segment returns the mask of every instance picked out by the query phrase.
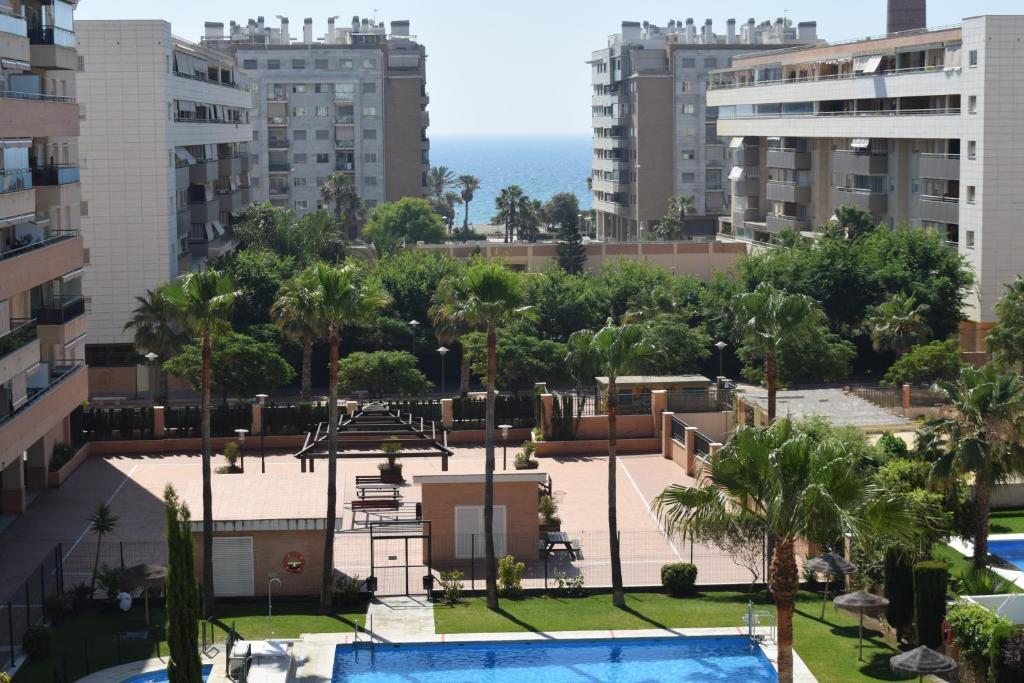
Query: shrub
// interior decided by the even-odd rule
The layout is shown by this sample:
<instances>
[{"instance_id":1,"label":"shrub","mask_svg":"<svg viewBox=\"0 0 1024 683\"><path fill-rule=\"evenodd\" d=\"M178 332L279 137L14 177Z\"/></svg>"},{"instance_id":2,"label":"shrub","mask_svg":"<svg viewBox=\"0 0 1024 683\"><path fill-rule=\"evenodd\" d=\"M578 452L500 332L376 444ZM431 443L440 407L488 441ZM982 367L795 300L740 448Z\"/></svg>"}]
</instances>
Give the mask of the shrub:
<instances>
[{"instance_id":1,"label":"shrub","mask_svg":"<svg viewBox=\"0 0 1024 683\"><path fill-rule=\"evenodd\" d=\"M556 593L566 597L581 598L586 596L585 582L584 575L581 573L574 576L569 576L565 573L559 570L555 570L554 575L557 588Z\"/></svg>"},{"instance_id":2,"label":"shrub","mask_svg":"<svg viewBox=\"0 0 1024 683\"><path fill-rule=\"evenodd\" d=\"M333 602L335 608L342 608L360 604L362 601L362 583L357 575L350 576L342 573L336 579L332 596Z\"/></svg>"},{"instance_id":3,"label":"shrub","mask_svg":"<svg viewBox=\"0 0 1024 683\"><path fill-rule=\"evenodd\" d=\"M77 613L86 608L92 597L92 591L89 585L83 582L74 585L72 589L73 601L73 611Z\"/></svg>"},{"instance_id":4,"label":"shrub","mask_svg":"<svg viewBox=\"0 0 1024 683\"><path fill-rule=\"evenodd\" d=\"M514 465L517 470L530 469L537 469L539 465L538 461L530 458L530 456L525 452L521 452L515 455Z\"/></svg>"},{"instance_id":5,"label":"shrub","mask_svg":"<svg viewBox=\"0 0 1024 683\"><path fill-rule=\"evenodd\" d=\"M967 660L968 666L977 671L986 668L989 660L994 628L1001 624L1009 626L1009 622L992 611L978 604L959 601L948 609L946 617L952 631L954 640L961 649L962 660Z\"/></svg>"},{"instance_id":6,"label":"shrub","mask_svg":"<svg viewBox=\"0 0 1024 683\"><path fill-rule=\"evenodd\" d=\"M462 581L464 575L460 570L441 571L440 578L440 583L442 587L443 599L446 604L455 604L461 601L464 588Z\"/></svg>"},{"instance_id":7,"label":"shrub","mask_svg":"<svg viewBox=\"0 0 1024 683\"><path fill-rule=\"evenodd\" d=\"M11 676L7 673L3 671L0 671L0 683L11 683Z\"/></svg>"},{"instance_id":8,"label":"shrub","mask_svg":"<svg viewBox=\"0 0 1024 683\"><path fill-rule=\"evenodd\" d=\"M906 554L895 550L888 550L885 555L884 576L885 594L889 600L889 604L886 609L886 619L890 626L899 632L913 623L914 606L913 599L913 566Z\"/></svg>"},{"instance_id":9,"label":"shrub","mask_svg":"<svg viewBox=\"0 0 1024 683\"><path fill-rule=\"evenodd\" d=\"M56 472L72 458L76 452L75 448L69 444L58 442L54 444L51 459L47 469L52 472Z\"/></svg>"},{"instance_id":10,"label":"shrub","mask_svg":"<svg viewBox=\"0 0 1024 683\"><path fill-rule=\"evenodd\" d=\"M889 432L883 432L876 446L889 458L906 459L909 455L909 450L906 442L902 439Z\"/></svg>"},{"instance_id":11,"label":"shrub","mask_svg":"<svg viewBox=\"0 0 1024 683\"><path fill-rule=\"evenodd\" d=\"M944 379L952 380L958 375L963 363L961 359L959 343L955 340L936 340L924 345L915 346L891 366L882 379L882 383L895 385L929 383Z\"/></svg>"},{"instance_id":12,"label":"shrub","mask_svg":"<svg viewBox=\"0 0 1024 683\"><path fill-rule=\"evenodd\" d=\"M691 592L696 580L698 570L694 564L686 563L673 563L662 566L661 571L661 581L663 586L671 596L678 597L686 595Z\"/></svg>"},{"instance_id":13,"label":"shrub","mask_svg":"<svg viewBox=\"0 0 1024 683\"><path fill-rule=\"evenodd\" d=\"M23 650L30 659L44 659L48 657L50 653L50 628L40 625L32 625L25 631L22 642Z\"/></svg>"},{"instance_id":14,"label":"shrub","mask_svg":"<svg viewBox=\"0 0 1024 683\"><path fill-rule=\"evenodd\" d=\"M393 459L390 456L399 452L402 450L402 443L396 436L389 436L381 445L381 450L389 456L389 461Z\"/></svg>"},{"instance_id":15,"label":"shrub","mask_svg":"<svg viewBox=\"0 0 1024 683\"><path fill-rule=\"evenodd\" d=\"M993 629L989 655L989 666L988 679L990 683L1017 683L1024 679L1024 629L1012 626L1007 623L998 623Z\"/></svg>"},{"instance_id":16,"label":"shrub","mask_svg":"<svg viewBox=\"0 0 1024 683\"><path fill-rule=\"evenodd\" d=\"M225 447L223 454L228 463L230 469L235 469L241 456L241 448L237 442L228 442Z\"/></svg>"},{"instance_id":17,"label":"shrub","mask_svg":"<svg viewBox=\"0 0 1024 683\"><path fill-rule=\"evenodd\" d=\"M942 642L942 623L946 609L946 591L949 577L946 565L940 561L922 561L914 565L913 571L914 593L914 618L919 644L938 649Z\"/></svg>"},{"instance_id":18,"label":"shrub","mask_svg":"<svg viewBox=\"0 0 1024 683\"><path fill-rule=\"evenodd\" d=\"M75 601L75 595L70 592L48 595L45 602L45 609L46 619L54 626L58 626L62 624L73 609Z\"/></svg>"},{"instance_id":19,"label":"shrub","mask_svg":"<svg viewBox=\"0 0 1024 683\"><path fill-rule=\"evenodd\" d=\"M105 592L107 598L111 599L115 598L120 591L120 572L118 569L106 564L102 564L97 572L96 578L99 585Z\"/></svg>"},{"instance_id":20,"label":"shrub","mask_svg":"<svg viewBox=\"0 0 1024 683\"><path fill-rule=\"evenodd\" d=\"M955 590L960 595L994 595L1007 593L1011 591L1012 583L987 568L970 567L955 580Z\"/></svg>"},{"instance_id":21,"label":"shrub","mask_svg":"<svg viewBox=\"0 0 1024 683\"><path fill-rule=\"evenodd\" d=\"M550 525L560 522L557 516L558 505L554 498L549 495L543 495L539 497L538 510L543 518L543 524Z\"/></svg>"},{"instance_id":22,"label":"shrub","mask_svg":"<svg viewBox=\"0 0 1024 683\"><path fill-rule=\"evenodd\" d=\"M507 555L498 561L498 575L499 593L502 597L511 598L519 598L523 595L522 579L526 569L525 563L516 561L512 555Z\"/></svg>"}]
</instances>

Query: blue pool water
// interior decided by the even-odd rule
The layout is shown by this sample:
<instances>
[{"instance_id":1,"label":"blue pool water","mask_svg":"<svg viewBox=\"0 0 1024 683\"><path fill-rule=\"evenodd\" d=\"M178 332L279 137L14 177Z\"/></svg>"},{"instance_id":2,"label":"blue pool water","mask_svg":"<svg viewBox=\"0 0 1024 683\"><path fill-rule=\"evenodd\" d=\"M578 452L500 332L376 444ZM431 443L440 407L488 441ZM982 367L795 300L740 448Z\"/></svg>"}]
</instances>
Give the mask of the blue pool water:
<instances>
[{"instance_id":1,"label":"blue pool water","mask_svg":"<svg viewBox=\"0 0 1024 683\"><path fill-rule=\"evenodd\" d=\"M141 674L125 679L121 683L167 683L168 679L166 668L161 670L153 671ZM204 681L207 680L212 670L212 664L202 665L202 676Z\"/></svg>"},{"instance_id":2,"label":"blue pool water","mask_svg":"<svg viewBox=\"0 0 1024 683\"><path fill-rule=\"evenodd\" d=\"M687 683L729 681L749 683L777 682L777 674L759 648L751 653L747 639L740 637L684 638L575 641L378 646L374 648L339 646L336 651L332 683L578 683L604 681L619 683Z\"/></svg>"},{"instance_id":3,"label":"blue pool water","mask_svg":"<svg viewBox=\"0 0 1024 683\"><path fill-rule=\"evenodd\" d=\"M1024 572L1024 540L989 540L989 552L1011 563Z\"/></svg>"}]
</instances>

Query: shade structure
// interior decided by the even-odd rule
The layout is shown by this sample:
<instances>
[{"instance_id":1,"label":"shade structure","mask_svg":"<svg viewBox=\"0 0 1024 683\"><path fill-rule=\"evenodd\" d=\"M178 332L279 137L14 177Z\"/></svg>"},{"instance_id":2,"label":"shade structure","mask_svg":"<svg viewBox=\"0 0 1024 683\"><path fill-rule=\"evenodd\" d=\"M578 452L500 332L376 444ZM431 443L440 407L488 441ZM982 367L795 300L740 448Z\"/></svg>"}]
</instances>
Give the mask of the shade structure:
<instances>
[{"instance_id":1,"label":"shade structure","mask_svg":"<svg viewBox=\"0 0 1024 683\"><path fill-rule=\"evenodd\" d=\"M956 668L956 661L932 649L922 645L914 649L890 658L890 666L894 672L920 675L948 672Z\"/></svg>"},{"instance_id":2,"label":"shade structure","mask_svg":"<svg viewBox=\"0 0 1024 683\"><path fill-rule=\"evenodd\" d=\"M862 644L864 612L870 610L881 608L889 604L887 599L859 589L858 591L840 596L834 599L834 604L845 609L856 610L859 614L858 653L859 651L858 659L863 662L863 649Z\"/></svg>"},{"instance_id":3,"label":"shade structure","mask_svg":"<svg viewBox=\"0 0 1024 683\"><path fill-rule=\"evenodd\" d=\"M844 558L833 553L826 553L818 557L810 559L804 564L806 568L816 573L825 574L826 584L822 602L821 619L824 619L825 607L829 594L829 587L830 579L834 576L838 577L856 573L858 567Z\"/></svg>"},{"instance_id":4,"label":"shade structure","mask_svg":"<svg viewBox=\"0 0 1024 683\"><path fill-rule=\"evenodd\" d=\"M148 588L162 586L166 577L166 567L147 563L143 563L122 570L119 576L121 586L127 590L142 588L144 597L145 621L149 624L148 594Z\"/></svg>"}]
</instances>

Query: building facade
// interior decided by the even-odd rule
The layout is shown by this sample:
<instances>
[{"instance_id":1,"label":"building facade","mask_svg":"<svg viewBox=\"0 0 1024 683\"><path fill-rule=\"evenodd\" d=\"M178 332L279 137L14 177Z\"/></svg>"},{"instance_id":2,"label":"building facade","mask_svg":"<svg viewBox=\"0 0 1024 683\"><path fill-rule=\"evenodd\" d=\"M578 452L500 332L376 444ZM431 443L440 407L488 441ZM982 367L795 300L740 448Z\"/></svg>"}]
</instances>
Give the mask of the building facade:
<instances>
[{"instance_id":1,"label":"building facade","mask_svg":"<svg viewBox=\"0 0 1024 683\"><path fill-rule=\"evenodd\" d=\"M81 197L78 161L79 108L75 101L77 57L73 21L74 3L57 0L12 0L0 8L0 145L3 149L3 166L0 172L0 515L21 513L34 492L45 487L55 444L71 442L70 414L88 397L88 386L84 363L86 320L82 283L85 261L79 220Z\"/></svg>"},{"instance_id":2,"label":"building facade","mask_svg":"<svg viewBox=\"0 0 1024 683\"><path fill-rule=\"evenodd\" d=\"M622 22L621 31L609 37L607 47L593 53L590 61L592 77L593 160L591 181L598 238L612 240L651 239L651 227L668 211L670 199L684 195L693 197L693 213L685 219L687 236L714 235L718 216L728 212L730 203L726 149L715 128L717 109L707 105L704 95L709 71L728 66L737 56L771 47L817 42L815 22L803 22L794 28L781 18L757 25L752 18L738 29L735 19L728 20L726 35L715 34L710 18L698 31L692 19L660 27L644 22Z\"/></svg>"},{"instance_id":3,"label":"building facade","mask_svg":"<svg viewBox=\"0 0 1024 683\"><path fill-rule=\"evenodd\" d=\"M80 55L79 94L81 125L82 181L87 193L82 229L91 262L85 279L91 302L89 317L93 332L87 349L95 377L101 367L122 367L134 378L135 366L131 333L124 330L140 295L234 248L230 227L256 199L263 182L255 170L250 151L253 133L250 122L253 95L238 74L233 58L173 36L170 24L159 20L76 21ZM125 395L123 388L95 386L93 391Z\"/></svg>"},{"instance_id":4,"label":"building facade","mask_svg":"<svg viewBox=\"0 0 1024 683\"><path fill-rule=\"evenodd\" d=\"M304 19L301 38L291 36L288 18L281 18L280 28L266 27L262 16L243 25L231 22L226 35L223 23L207 22L203 44L234 54L242 71L254 81L257 94L253 126L259 163L268 178L258 197L300 215L328 207L319 190L326 178L337 171L351 176L360 197L370 206L408 196L423 196L429 160L427 98L425 82L425 50L409 32L409 21L393 21L387 33L384 24L354 17L350 26L337 26L331 17L324 35L314 40L312 18Z\"/></svg>"},{"instance_id":5,"label":"building facade","mask_svg":"<svg viewBox=\"0 0 1024 683\"><path fill-rule=\"evenodd\" d=\"M977 282L968 297L968 323L962 327L961 342L967 351L981 351L985 332L995 321L994 305L1024 264L1024 242L1018 234L1024 199L1014 179L1024 168L1019 149L1024 133L1024 117L1019 116L1024 77L1019 65L1024 57L1024 16L982 16L965 19L958 26L933 30L920 29L839 44L767 52L735 59L731 68L713 73L707 102L719 110L718 133L731 140L733 212L722 225L739 238L772 241L785 228L807 233L828 222L838 207L851 206L868 211L888 226L929 226L940 232L974 269Z\"/></svg>"}]
</instances>

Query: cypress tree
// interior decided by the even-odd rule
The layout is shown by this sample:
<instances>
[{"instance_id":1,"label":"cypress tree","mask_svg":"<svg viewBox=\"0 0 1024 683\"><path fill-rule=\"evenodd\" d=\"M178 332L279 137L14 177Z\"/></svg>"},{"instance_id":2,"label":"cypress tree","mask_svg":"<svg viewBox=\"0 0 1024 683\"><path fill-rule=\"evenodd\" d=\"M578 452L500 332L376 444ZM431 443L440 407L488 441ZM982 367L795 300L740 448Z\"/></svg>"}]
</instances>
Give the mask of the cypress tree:
<instances>
[{"instance_id":1,"label":"cypress tree","mask_svg":"<svg viewBox=\"0 0 1024 683\"><path fill-rule=\"evenodd\" d=\"M568 273L573 274L582 272L586 259L586 254L583 239L576 224L563 224L560 230L556 250L557 261L560 267Z\"/></svg>"},{"instance_id":2,"label":"cypress tree","mask_svg":"<svg viewBox=\"0 0 1024 683\"><path fill-rule=\"evenodd\" d=\"M191 530L190 514L187 506L179 500L173 486L167 485L164 492L165 510L167 526L168 560L165 583L167 617L169 622L167 638L170 655L167 669L168 683L202 683L202 670L198 649L199 589L195 573L194 545Z\"/></svg>"}]
</instances>

